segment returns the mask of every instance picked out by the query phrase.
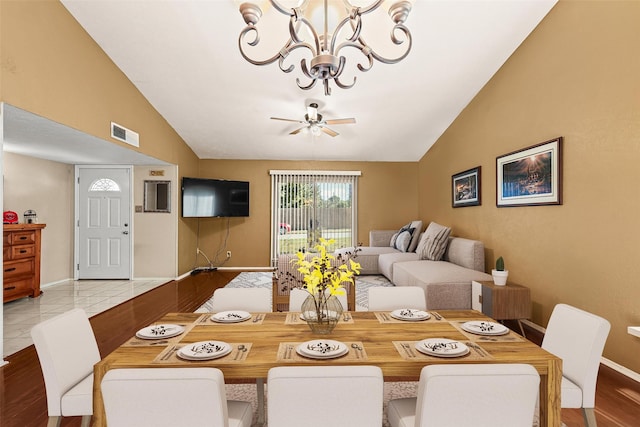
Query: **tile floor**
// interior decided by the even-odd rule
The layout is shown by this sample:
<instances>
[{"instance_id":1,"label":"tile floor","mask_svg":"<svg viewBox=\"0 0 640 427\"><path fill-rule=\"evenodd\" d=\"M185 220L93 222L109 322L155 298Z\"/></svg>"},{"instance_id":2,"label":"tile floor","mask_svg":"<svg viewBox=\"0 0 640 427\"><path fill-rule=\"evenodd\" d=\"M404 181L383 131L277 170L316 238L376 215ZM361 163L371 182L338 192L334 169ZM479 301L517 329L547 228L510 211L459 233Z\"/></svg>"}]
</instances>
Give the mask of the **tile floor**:
<instances>
[{"instance_id":1,"label":"tile floor","mask_svg":"<svg viewBox=\"0 0 640 427\"><path fill-rule=\"evenodd\" d=\"M43 294L37 298L22 298L4 304L4 357L33 344L29 330L37 323L74 308L83 308L90 317L167 282L168 278L157 280L89 280L75 281L71 280L42 288Z\"/></svg>"}]
</instances>

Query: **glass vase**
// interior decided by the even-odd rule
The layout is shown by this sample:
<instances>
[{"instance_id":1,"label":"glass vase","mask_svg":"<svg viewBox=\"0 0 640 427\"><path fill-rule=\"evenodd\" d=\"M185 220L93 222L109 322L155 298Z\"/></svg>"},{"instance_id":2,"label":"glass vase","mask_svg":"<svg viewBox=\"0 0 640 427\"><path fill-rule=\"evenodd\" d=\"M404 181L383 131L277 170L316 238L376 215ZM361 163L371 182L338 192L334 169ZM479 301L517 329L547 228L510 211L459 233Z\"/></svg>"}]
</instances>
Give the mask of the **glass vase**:
<instances>
[{"instance_id":1,"label":"glass vase","mask_svg":"<svg viewBox=\"0 0 640 427\"><path fill-rule=\"evenodd\" d=\"M331 333L337 324L342 314L343 310L342 305L336 296L330 295L322 294L309 295L302 304L301 310L305 320L313 333L320 334L327 334Z\"/></svg>"}]
</instances>

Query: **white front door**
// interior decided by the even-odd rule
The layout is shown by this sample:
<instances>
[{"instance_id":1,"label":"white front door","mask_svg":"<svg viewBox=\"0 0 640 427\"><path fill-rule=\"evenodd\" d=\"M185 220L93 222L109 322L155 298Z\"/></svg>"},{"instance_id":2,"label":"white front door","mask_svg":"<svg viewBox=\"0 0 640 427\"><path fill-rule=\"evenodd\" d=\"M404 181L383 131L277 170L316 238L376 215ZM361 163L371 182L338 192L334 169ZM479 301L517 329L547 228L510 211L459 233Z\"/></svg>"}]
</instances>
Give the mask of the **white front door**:
<instances>
[{"instance_id":1,"label":"white front door","mask_svg":"<svg viewBox=\"0 0 640 427\"><path fill-rule=\"evenodd\" d=\"M76 266L78 279L129 279L131 275L131 189L132 167L124 167L76 166L77 219L76 223L77 233Z\"/></svg>"}]
</instances>

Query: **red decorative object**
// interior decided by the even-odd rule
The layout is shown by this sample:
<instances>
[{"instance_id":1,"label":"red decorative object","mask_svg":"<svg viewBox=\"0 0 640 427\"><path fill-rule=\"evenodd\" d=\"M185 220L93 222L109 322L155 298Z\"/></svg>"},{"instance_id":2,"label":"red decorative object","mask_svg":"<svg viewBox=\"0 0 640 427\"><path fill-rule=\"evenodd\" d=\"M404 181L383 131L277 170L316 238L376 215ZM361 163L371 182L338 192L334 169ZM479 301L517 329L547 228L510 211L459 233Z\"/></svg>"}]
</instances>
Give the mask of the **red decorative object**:
<instances>
[{"instance_id":1,"label":"red decorative object","mask_svg":"<svg viewBox=\"0 0 640 427\"><path fill-rule=\"evenodd\" d=\"M3 216L3 223L6 224L17 224L18 222L18 216L16 212L10 211L4 211Z\"/></svg>"}]
</instances>

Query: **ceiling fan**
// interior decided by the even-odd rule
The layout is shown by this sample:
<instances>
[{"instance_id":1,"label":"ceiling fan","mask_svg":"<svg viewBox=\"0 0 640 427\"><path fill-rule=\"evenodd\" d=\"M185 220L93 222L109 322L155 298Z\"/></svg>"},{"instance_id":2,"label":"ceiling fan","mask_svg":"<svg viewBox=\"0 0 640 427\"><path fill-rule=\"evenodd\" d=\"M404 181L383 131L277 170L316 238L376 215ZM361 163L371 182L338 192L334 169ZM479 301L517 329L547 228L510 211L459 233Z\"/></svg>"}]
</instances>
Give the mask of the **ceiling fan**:
<instances>
[{"instance_id":1,"label":"ceiling fan","mask_svg":"<svg viewBox=\"0 0 640 427\"><path fill-rule=\"evenodd\" d=\"M303 124L304 126L293 131L289 134L294 135L306 130L307 131L316 136L323 132L333 137L339 135L339 134L325 125L352 124L356 122L354 118L331 119L325 120L322 115L318 113L318 103L310 103L307 108L307 112L304 120L287 119L285 118L271 117L271 119L299 123Z\"/></svg>"}]
</instances>

